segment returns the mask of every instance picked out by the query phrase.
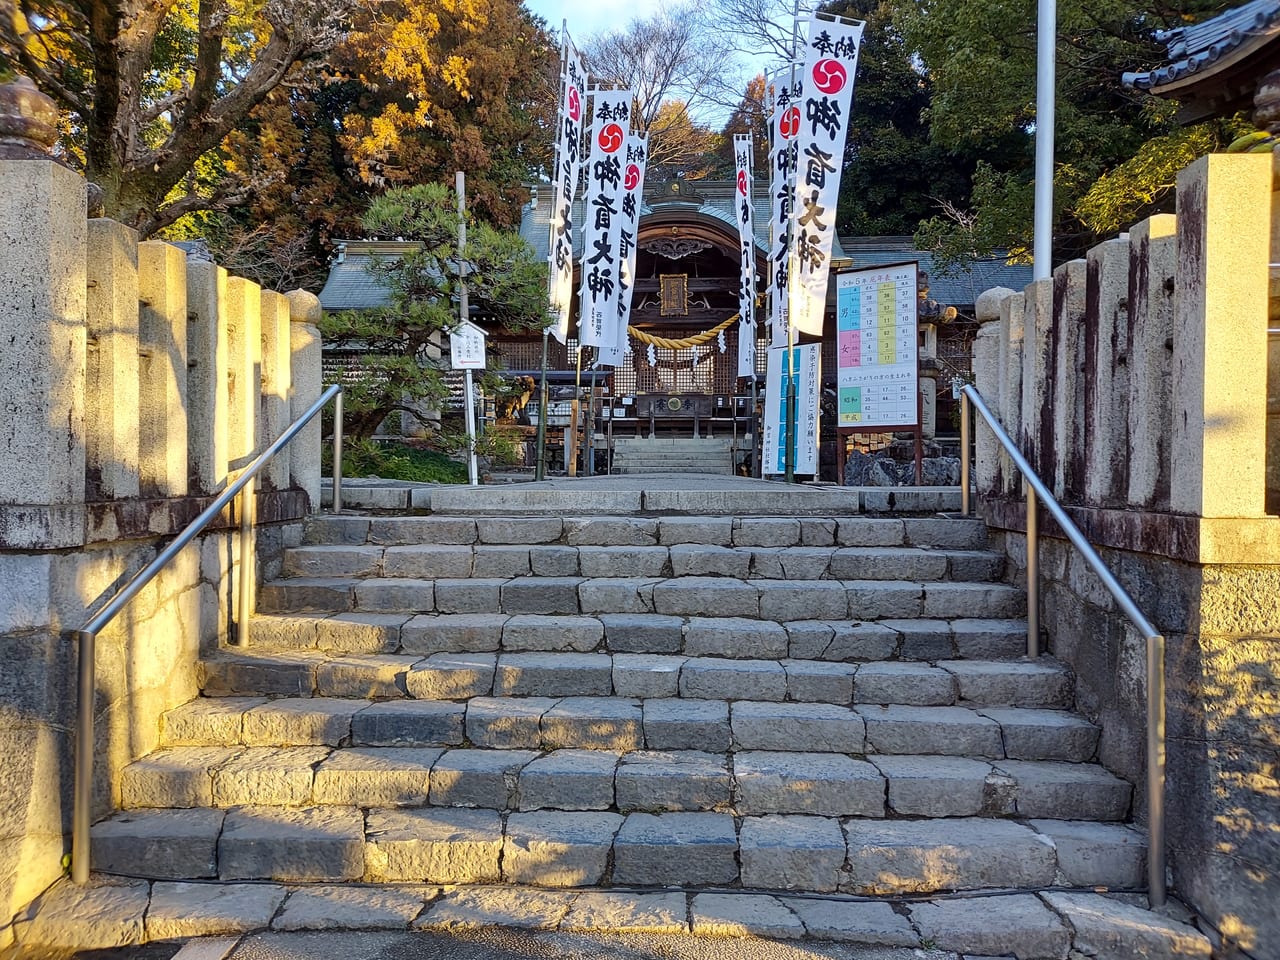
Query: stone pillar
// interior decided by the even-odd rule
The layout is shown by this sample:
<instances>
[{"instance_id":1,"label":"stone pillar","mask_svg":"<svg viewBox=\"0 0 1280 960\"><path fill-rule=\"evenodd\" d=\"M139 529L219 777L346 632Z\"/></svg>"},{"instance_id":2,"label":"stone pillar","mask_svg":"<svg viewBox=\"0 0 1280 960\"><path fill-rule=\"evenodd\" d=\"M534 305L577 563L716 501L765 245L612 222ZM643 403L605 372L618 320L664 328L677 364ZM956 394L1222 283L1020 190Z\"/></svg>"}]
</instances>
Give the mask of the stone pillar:
<instances>
[{"instance_id":1,"label":"stone pillar","mask_svg":"<svg viewBox=\"0 0 1280 960\"><path fill-rule=\"evenodd\" d=\"M184 251L166 242L149 241L139 244L138 292L140 300L139 336L140 352L139 441L142 493L147 496L172 497L185 496L188 488L187 440L187 312L186 259Z\"/></svg>"},{"instance_id":2,"label":"stone pillar","mask_svg":"<svg viewBox=\"0 0 1280 960\"><path fill-rule=\"evenodd\" d=\"M261 299L258 285L241 277L229 277L227 282L228 390L229 453L232 469L238 471L246 465L255 451L257 418L261 377Z\"/></svg>"},{"instance_id":3,"label":"stone pillar","mask_svg":"<svg viewBox=\"0 0 1280 960\"><path fill-rule=\"evenodd\" d=\"M1046 391L1052 396L1050 346L1053 317L1053 279L1047 278L1029 283L1024 289L1024 342L1022 392L1022 434L1017 438L1020 448L1032 466L1042 478L1053 476L1047 468L1052 446L1043 435L1052 432L1052 422L1045 428L1041 422L1041 413Z\"/></svg>"},{"instance_id":4,"label":"stone pillar","mask_svg":"<svg viewBox=\"0 0 1280 960\"><path fill-rule=\"evenodd\" d=\"M1129 367L1129 283L1130 245L1128 236L1098 244L1087 255L1087 285L1084 342L1083 387L1085 409L1084 502L1091 505L1121 506L1127 494Z\"/></svg>"},{"instance_id":5,"label":"stone pillar","mask_svg":"<svg viewBox=\"0 0 1280 960\"><path fill-rule=\"evenodd\" d=\"M296 419L320 397L323 380L320 333L317 325L322 315L320 301L315 295L303 290L295 290L286 294L290 307L290 347L292 358L290 419ZM306 491L313 511L320 507L321 450L321 421L316 417L290 445L290 464L292 483Z\"/></svg>"},{"instance_id":6,"label":"stone pillar","mask_svg":"<svg viewBox=\"0 0 1280 960\"><path fill-rule=\"evenodd\" d=\"M264 449L283 433L292 420L289 406L291 354L290 303L284 296L274 291L263 291L261 295L261 341L262 359L261 412L258 431L258 449ZM290 478L289 452L285 449L268 464L263 476L267 489L284 489L289 486Z\"/></svg>"},{"instance_id":7,"label":"stone pillar","mask_svg":"<svg viewBox=\"0 0 1280 960\"><path fill-rule=\"evenodd\" d=\"M189 447L192 493L207 495L217 494L226 487L229 455L228 343L226 309L228 272L212 262L189 259L187 265L188 307L188 379Z\"/></svg>"},{"instance_id":8,"label":"stone pillar","mask_svg":"<svg viewBox=\"0 0 1280 960\"><path fill-rule=\"evenodd\" d=\"M138 236L134 230L108 219L92 219L87 223L87 326L88 338L86 398L86 498L91 501L137 497L139 493L139 366Z\"/></svg>"},{"instance_id":9,"label":"stone pillar","mask_svg":"<svg viewBox=\"0 0 1280 960\"><path fill-rule=\"evenodd\" d=\"M980 326L973 348L973 373L976 386L988 407L993 407L999 392L1000 308L1003 297L1010 293L1006 288L994 288L981 293L975 305L975 314ZM998 469L999 445L983 417L975 412L973 434L975 450L974 489L980 496L987 497L995 495Z\"/></svg>"},{"instance_id":10,"label":"stone pillar","mask_svg":"<svg viewBox=\"0 0 1280 960\"><path fill-rule=\"evenodd\" d=\"M1130 229L1130 258L1128 304L1129 381L1128 422L1127 504L1168 510L1170 489L1171 369L1173 338L1174 271L1177 263L1176 216L1162 213L1141 222Z\"/></svg>"},{"instance_id":11,"label":"stone pillar","mask_svg":"<svg viewBox=\"0 0 1280 960\"><path fill-rule=\"evenodd\" d=\"M1012 293L1001 302L1001 324L1003 343L1001 349L1002 371L1000 387L1000 405L1004 427L1011 437L1016 440L1022 435L1022 389L1024 337L1025 293ZM1002 493L1015 495L1020 489L1020 479L1011 462L1002 470L1003 480Z\"/></svg>"},{"instance_id":12,"label":"stone pillar","mask_svg":"<svg viewBox=\"0 0 1280 960\"><path fill-rule=\"evenodd\" d=\"M1082 381L1083 345L1086 281L1086 261L1077 259L1063 264L1055 269L1053 278L1052 363L1052 391L1043 395L1049 408L1042 407L1041 431L1046 445L1042 457L1052 463L1052 474L1040 474L1061 502L1079 502L1084 468L1084 393ZM1052 433L1048 436L1045 429L1051 421ZM1052 419L1047 418L1051 409Z\"/></svg>"},{"instance_id":13,"label":"stone pillar","mask_svg":"<svg viewBox=\"0 0 1280 960\"><path fill-rule=\"evenodd\" d=\"M1215 155L1201 158L1178 175L1178 253L1174 329L1171 507L1176 512L1208 517L1256 517L1264 515L1268 286L1271 224L1259 211L1270 209L1273 158L1268 155Z\"/></svg>"},{"instance_id":14,"label":"stone pillar","mask_svg":"<svg viewBox=\"0 0 1280 960\"><path fill-rule=\"evenodd\" d=\"M85 489L85 439L87 187L82 178L47 158L45 151L56 140L56 108L26 80L0 87L0 303L0 412L0 542L13 548L73 546L83 540L83 504Z\"/></svg>"}]
</instances>

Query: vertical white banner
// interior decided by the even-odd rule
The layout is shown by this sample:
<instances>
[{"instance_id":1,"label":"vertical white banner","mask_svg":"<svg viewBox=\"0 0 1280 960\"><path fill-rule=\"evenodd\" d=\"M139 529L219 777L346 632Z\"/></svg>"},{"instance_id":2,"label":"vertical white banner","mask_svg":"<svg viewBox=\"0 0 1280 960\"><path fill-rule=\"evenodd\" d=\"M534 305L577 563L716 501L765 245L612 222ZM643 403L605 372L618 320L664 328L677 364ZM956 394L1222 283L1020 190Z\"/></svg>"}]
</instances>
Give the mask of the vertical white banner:
<instances>
[{"instance_id":1,"label":"vertical white banner","mask_svg":"<svg viewBox=\"0 0 1280 960\"><path fill-rule=\"evenodd\" d=\"M550 217L549 265L549 299L554 322L550 330L559 342L566 343L572 302L573 244L572 208L581 172L581 146L584 109L586 104L585 75L578 53L566 35L562 51L561 93L553 184L553 204Z\"/></svg>"},{"instance_id":2,"label":"vertical white banner","mask_svg":"<svg viewBox=\"0 0 1280 960\"><path fill-rule=\"evenodd\" d=\"M800 333L822 336L830 260L833 244L844 149L863 23L816 14L810 19L802 84L803 92L799 102L802 112L798 143L790 283L790 320Z\"/></svg>"},{"instance_id":3,"label":"vertical white banner","mask_svg":"<svg viewBox=\"0 0 1280 960\"><path fill-rule=\"evenodd\" d=\"M788 227L794 199L794 177L797 153L797 138L800 132L801 114L796 101L800 93L799 71L788 68L775 76L769 87L771 113L770 122L770 229L768 276L770 341L773 347L786 346L788 319L788 279L789 257ZM793 71L797 80L792 82Z\"/></svg>"},{"instance_id":4,"label":"vertical white banner","mask_svg":"<svg viewBox=\"0 0 1280 960\"><path fill-rule=\"evenodd\" d=\"M792 354L791 375L797 379L797 435L795 473L816 475L818 471L819 399L821 344L815 343L795 347ZM763 427L762 468L764 475L785 474L786 435L786 399L789 376L785 348L769 348L767 365Z\"/></svg>"},{"instance_id":5,"label":"vertical white banner","mask_svg":"<svg viewBox=\"0 0 1280 960\"><path fill-rule=\"evenodd\" d=\"M620 204L621 218L619 253L621 266L618 299L618 314L613 339L608 345L600 345L597 365L618 366L627 352L629 316L631 310L637 252L638 227L643 200L643 191L647 162L647 134L632 134L627 140L623 165L622 192Z\"/></svg>"},{"instance_id":6,"label":"vertical white banner","mask_svg":"<svg viewBox=\"0 0 1280 960\"><path fill-rule=\"evenodd\" d=\"M621 262L619 248L622 219L621 206L623 168L632 100L632 92L597 90L593 92L591 146L587 165L580 289L581 300L578 324L579 346L608 346L613 340L617 317Z\"/></svg>"},{"instance_id":7,"label":"vertical white banner","mask_svg":"<svg viewBox=\"0 0 1280 960\"><path fill-rule=\"evenodd\" d=\"M753 198L753 139L751 135L735 134L734 141L736 167L735 196L740 245L740 272L737 377L754 377L756 357L755 266L754 257L755 248Z\"/></svg>"}]
</instances>

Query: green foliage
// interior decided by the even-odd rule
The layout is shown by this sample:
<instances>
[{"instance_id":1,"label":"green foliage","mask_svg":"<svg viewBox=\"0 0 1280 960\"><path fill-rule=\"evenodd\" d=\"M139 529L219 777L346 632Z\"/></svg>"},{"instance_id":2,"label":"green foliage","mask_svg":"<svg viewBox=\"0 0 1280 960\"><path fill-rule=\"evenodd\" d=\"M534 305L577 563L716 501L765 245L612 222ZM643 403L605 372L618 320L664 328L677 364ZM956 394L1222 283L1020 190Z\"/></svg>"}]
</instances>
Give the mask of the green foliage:
<instances>
[{"instance_id":1,"label":"green foliage","mask_svg":"<svg viewBox=\"0 0 1280 960\"><path fill-rule=\"evenodd\" d=\"M389 293L385 307L326 315L320 325L326 344L358 350L359 364L343 372L348 431L357 438L370 438L381 422L396 411L416 412L439 407L448 394L443 375L448 366L445 335L457 322L461 290L457 271L456 248L459 223L453 191L438 183L391 190L371 203L364 225L369 235L398 237L408 241L402 256L377 260L372 271ZM535 259L532 249L516 234L499 231L485 224L468 223L466 252L468 298L487 324L516 331L541 330L548 322L544 264Z\"/></svg>"},{"instance_id":2,"label":"green foliage","mask_svg":"<svg viewBox=\"0 0 1280 960\"><path fill-rule=\"evenodd\" d=\"M401 442L381 442L365 439L343 444L343 475L351 477L368 477L423 482L448 483L466 483L468 478L465 465L436 450ZM326 444L322 466L326 474L332 470L332 448Z\"/></svg>"}]
</instances>

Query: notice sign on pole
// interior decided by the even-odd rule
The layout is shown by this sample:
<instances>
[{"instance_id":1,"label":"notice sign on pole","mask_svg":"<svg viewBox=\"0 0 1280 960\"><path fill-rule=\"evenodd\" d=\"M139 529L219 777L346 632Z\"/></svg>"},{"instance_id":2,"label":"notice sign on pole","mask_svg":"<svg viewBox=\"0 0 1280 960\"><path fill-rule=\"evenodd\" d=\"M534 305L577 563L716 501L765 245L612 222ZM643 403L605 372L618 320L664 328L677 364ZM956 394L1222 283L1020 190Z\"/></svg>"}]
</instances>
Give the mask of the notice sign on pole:
<instances>
[{"instance_id":1,"label":"notice sign on pole","mask_svg":"<svg viewBox=\"0 0 1280 960\"><path fill-rule=\"evenodd\" d=\"M838 397L838 427L859 430L878 428L910 429L918 426L918 405L917 262L841 272L837 277Z\"/></svg>"},{"instance_id":2,"label":"notice sign on pole","mask_svg":"<svg viewBox=\"0 0 1280 960\"><path fill-rule=\"evenodd\" d=\"M796 474L818 474L819 401L821 345L816 343L794 347L789 375L797 378L797 439L794 470ZM784 474L786 449L786 401L789 379L785 348L769 348L767 365L762 460L763 474Z\"/></svg>"},{"instance_id":3,"label":"notice sign on pole","mask_svg":"<svg viewBox=\"0 0 1280 960\"><path fill-rule=\"evenodd\" d=\"M471 370L482 370L486 368L485 331L468 321L460 324L450 332L450 352L452 369Z\"/></svg>"}]
</instances>

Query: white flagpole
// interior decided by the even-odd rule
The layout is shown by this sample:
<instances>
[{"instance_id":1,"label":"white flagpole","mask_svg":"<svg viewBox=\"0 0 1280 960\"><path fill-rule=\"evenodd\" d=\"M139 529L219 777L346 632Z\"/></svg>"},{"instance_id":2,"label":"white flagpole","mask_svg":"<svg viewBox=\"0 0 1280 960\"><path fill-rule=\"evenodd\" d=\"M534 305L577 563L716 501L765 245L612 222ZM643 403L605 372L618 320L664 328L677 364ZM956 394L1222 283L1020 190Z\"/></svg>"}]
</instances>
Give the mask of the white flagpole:
<instances>
[{"instance_id":1,"label":"white flagpole","mask_svg":"<svg viewBox=\"0 0 1280 960\"><path fill-rule=\"evenodd\" d=\"M1034 212L1033 275L1036 280L1049 278L1052 273L1052 222L1054 161L1055 89L1056 0L1038 0L1037 41L1037 107L1036 111Z\"/></svg>"}]
</instances>

